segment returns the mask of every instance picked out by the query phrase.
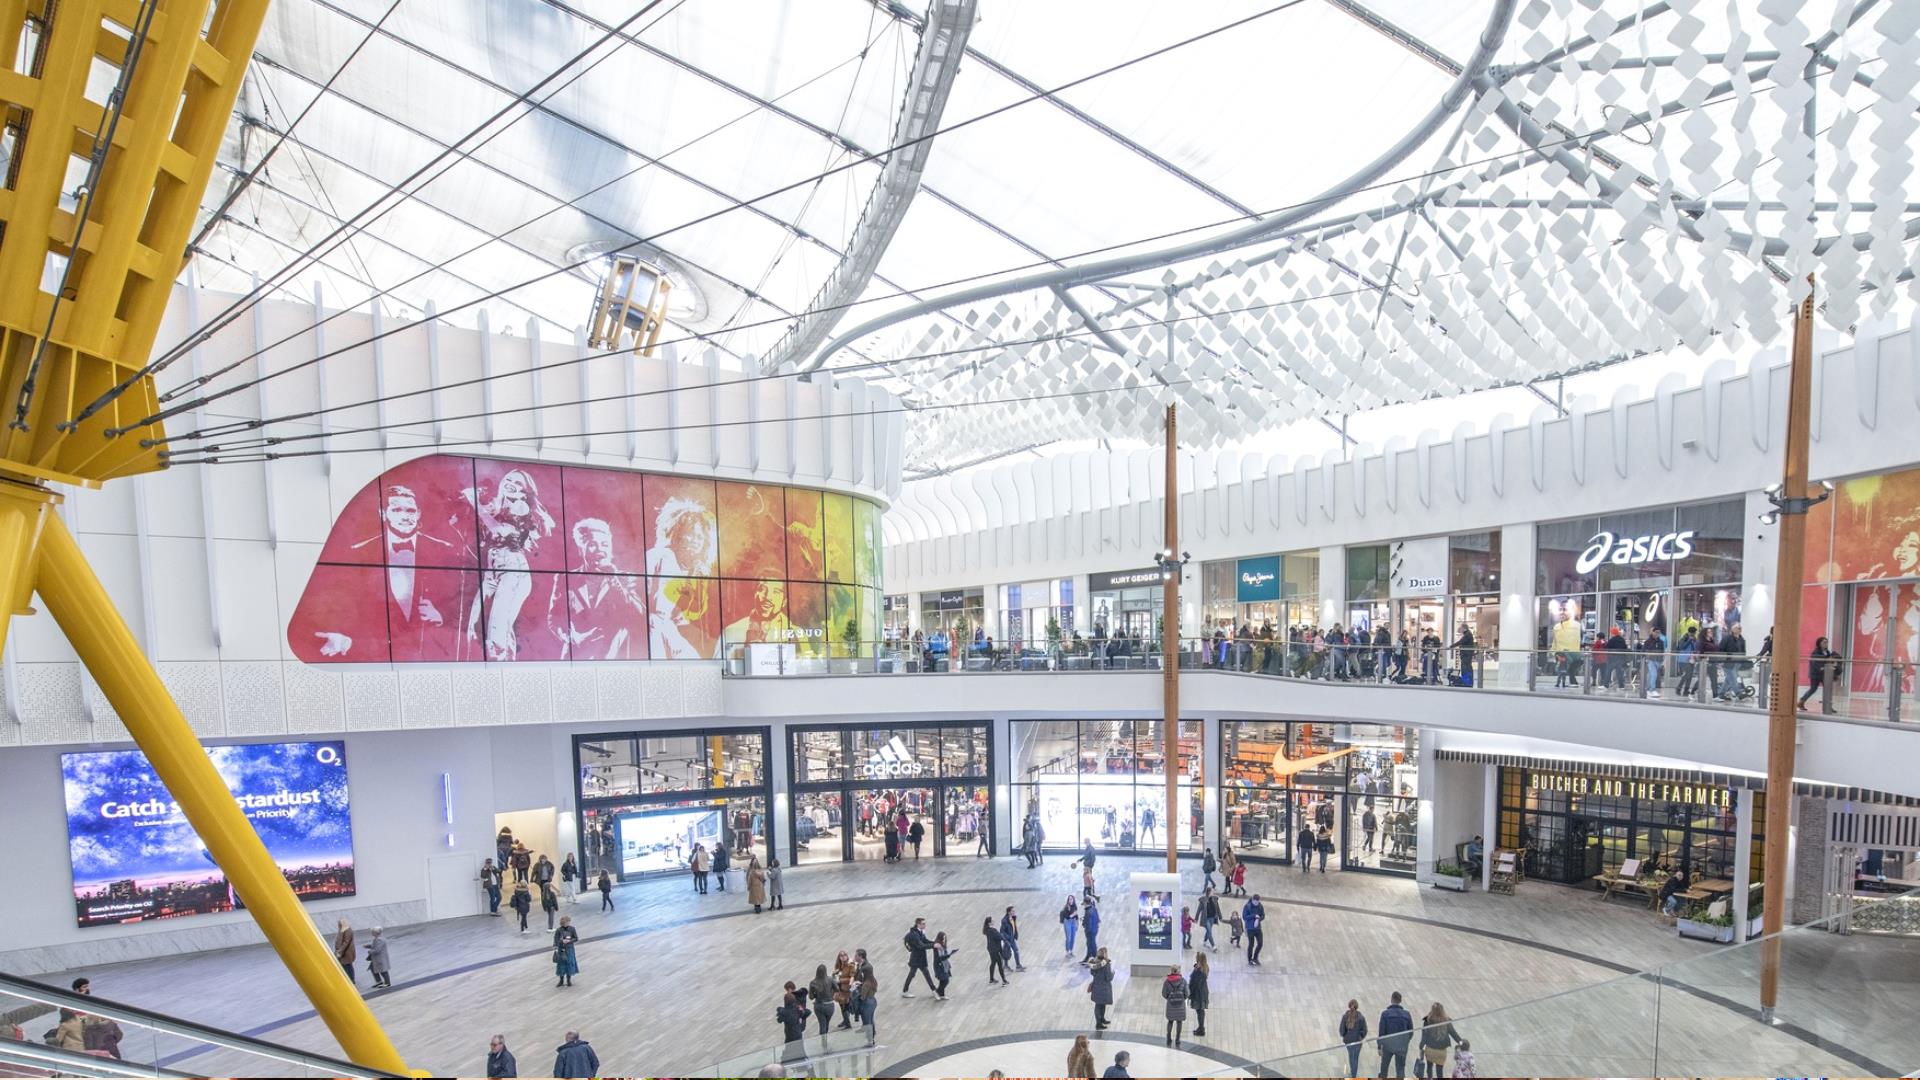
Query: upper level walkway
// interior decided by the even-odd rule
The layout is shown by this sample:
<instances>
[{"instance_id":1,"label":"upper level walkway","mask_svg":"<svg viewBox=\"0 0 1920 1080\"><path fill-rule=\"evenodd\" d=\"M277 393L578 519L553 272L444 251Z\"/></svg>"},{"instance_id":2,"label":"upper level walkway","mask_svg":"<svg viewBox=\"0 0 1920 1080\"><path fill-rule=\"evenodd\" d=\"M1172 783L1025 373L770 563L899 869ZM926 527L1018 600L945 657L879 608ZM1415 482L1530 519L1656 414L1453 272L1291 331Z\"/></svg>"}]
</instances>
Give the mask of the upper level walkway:
<instances>
[{"instance_id":1,"label":"upper level walkway","mask_svg":"<svg viewBox=\"0 0 1920 1080\"><path fill-rule=\"evenodd\" d=\"M1457 649L1414 650L1404 668L1390 649L1383 679L1376 649L1321 654L1289 667L1302 654L1281 645L1206 654L1194 647L1182 653L1181 710L1187 718L1248 718L1408 724L1596 747L1631 755L1764 774L1766 713L1772 672L1766 658L1689 658L1653 653L1603 655L1474 649L1462 666ZM780 645L735 655L727 664L723 700L728 716L773 718L922 716L1133 717L1161 715L1163 670L1158 652L970 654L957 666L947 657L874 646L859 657L807 659ZM1913 751L1913 708L1901 695L1913 669L1836 661L1833 675L1807 701L1802 714L1797 777L1824 784L1920 796L1920 778L1901 764Z\"/></svg>"}]
</instances>

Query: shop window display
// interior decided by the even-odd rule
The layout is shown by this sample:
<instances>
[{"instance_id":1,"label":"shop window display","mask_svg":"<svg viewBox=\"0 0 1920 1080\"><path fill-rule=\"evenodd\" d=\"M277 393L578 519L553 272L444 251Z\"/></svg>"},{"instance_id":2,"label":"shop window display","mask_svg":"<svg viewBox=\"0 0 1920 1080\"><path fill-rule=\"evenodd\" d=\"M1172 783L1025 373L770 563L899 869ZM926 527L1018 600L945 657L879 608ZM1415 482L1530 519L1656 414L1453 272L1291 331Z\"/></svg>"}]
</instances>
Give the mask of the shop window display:
<instances>
[{"instance_id":1,"label":"shop window display","mask_svg":"<svg viewBox=\"0 0 1920 1080\"><path fill-rule=\"evenodd\" d=\"M1161 721L1014 721L1016 798L1020 811L1016 831L1029 819L1039 822L1047 849L1075 849L1089 841L1099 848L1130 850L1162 847L1171 828L1178 848L1190 850L1200 847L1199 812L1204 790L1200 757L1200 722L1182 720L1179 735L1180 755L1174 766L1179 794L1170 812L1166 804L1166 766Z\"/></svg>"},{"instance_id":2,"label":"shop window display","mask_svg":"<svg viewBox=\"0 0 1920 1080\"><path fill-rule=\"evenodd\" d=\"M1743 790L1627 780L1607 781L1620 789L1656 793L1667 788L1692 789L1692 798L1677 799L1574 790L1588 779L1509 766L1500 770L1499 846L1525 849L1527 877L1567 884L1581 884L1632 859L1666 870L1684 870L1696 880L1732 880L1736 847L1736 807L1739 799L1755 800L1752 880L1759 880L1765 795Z\"/></svg>"},{"instance_id":3,"label":"shop window display","mask_svg":"<svg viewBox=\"0 0 1920 1080\"><path fill-rule=\"evenodd\" d=\"M921 828L920 858L948 855L950 843L975 841L983 824L990 826L992 804L985 782L991 772L991 741L985 724L955 723L871 728L846 726L797 730L791 733L794 824L792 858L796 864L847 860L868 861L915 857L910 838L913 824ZM902 812L908 817L909 835L899 837L895 825Z\"/></svg>"},{"instance_id":4,"label":"shop window display","mask_svg":"<svg viewBox=\"0 0 1920 1080\"><path fill-rule=\"evenodd\" d=\"M635 733L581 734L573 737L581 863L590 875L604 868L621 880L684 868L693 842L707 843L716 836L734 852L767 858L766 730L737 728Z\"/></svg>"},{"instance_id":5,"label":"shop window display","mask_svg":"<svg viewBox=\"0 0 1920 1080\"><path fill-rule=\"evenodd\" d=\"M1295 861L1305 855L1318 867L1318 857L1297 845L1302 828L1318 835L1323 826L1333 847L1328 869L1370 870L1411 875L1416 867L1414 839L1417 832L1418 796L1417 744L1414 729L1391 726L1222 720L1222 834L1249 860Z\"/></svg>"}]
</instances>

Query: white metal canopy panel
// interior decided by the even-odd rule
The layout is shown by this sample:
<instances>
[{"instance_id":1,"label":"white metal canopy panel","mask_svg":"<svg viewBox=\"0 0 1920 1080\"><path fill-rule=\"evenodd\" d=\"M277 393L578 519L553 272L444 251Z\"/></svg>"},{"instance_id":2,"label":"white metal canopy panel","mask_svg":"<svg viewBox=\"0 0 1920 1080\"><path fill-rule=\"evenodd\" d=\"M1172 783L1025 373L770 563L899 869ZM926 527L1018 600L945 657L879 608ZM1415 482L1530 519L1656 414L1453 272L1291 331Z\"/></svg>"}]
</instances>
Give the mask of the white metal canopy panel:
<instances>
[{"instance_id":1,"label":"white metal canopy panel","mask_svg":"<svg viewBox=\"0 0 1920 1080\"><path fill-rule=\"evenodd\" d=\"M1159 4L1136 0L982 0L918 193L865 291L813 364L859 367L915 407L908 469L936 467L1066 437L1147 435L1166 403L1184 404L1183 440L1214 447L1288 421L1538 378L1719 338L1772 340L1808 273L1817 273L1823 318L1841 329L1911 299L1920 215L1912 172L1920 76L1920 3L1907 0L1671 0L1645 8L1635 0L1316 0ZM777 343L846 255L902 108L924 12L896 3L845 0L725 5L702 0L276 0L212 187L198 273L210 288L244 291L371 205L390 206L282 285L304 300L323 281L333 303L494 316L495 325L585 320L602 251L640 249L675 273L674 337L698 336L749 365ZM1343 196L1261 241L1050 288L1033 276L1203 240L1283 215L1332 191ZM1460 104L1370 184L1348 180L1427 119L1457 83ZM1004 293L877 324L919 302L998 281ZM298 125L244 191L232 191L298 116ZM1483 41L1498 44L1478 79L1459 75ZM404 200L381 198L441 154Z\"/></svg>"}]
</instances>

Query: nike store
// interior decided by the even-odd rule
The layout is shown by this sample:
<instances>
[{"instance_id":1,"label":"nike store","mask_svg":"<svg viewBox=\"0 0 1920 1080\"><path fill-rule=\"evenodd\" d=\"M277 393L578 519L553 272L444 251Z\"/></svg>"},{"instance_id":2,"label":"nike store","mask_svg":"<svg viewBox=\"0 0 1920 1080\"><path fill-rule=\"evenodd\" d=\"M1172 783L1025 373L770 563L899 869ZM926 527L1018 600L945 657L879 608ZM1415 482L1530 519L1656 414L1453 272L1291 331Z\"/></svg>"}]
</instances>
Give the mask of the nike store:
<instances>
[{"instance_id":1,"label":"nike store","mask_svg":"<svg viewBox=\"0 0 1920 1080\"><path fill-rule=\"evenodd\" d=\"M791 728L791 816L789 865L969 855L980 849L982 831L990 827L992 808L990 781L994 751L989 723L962 721L874 728L856 725L820 725ZM908 835L890 840L888 834L902 813L908 820ZM916 824L922 838L917 850L910 837Z\"/></svg>"}]
</instances>

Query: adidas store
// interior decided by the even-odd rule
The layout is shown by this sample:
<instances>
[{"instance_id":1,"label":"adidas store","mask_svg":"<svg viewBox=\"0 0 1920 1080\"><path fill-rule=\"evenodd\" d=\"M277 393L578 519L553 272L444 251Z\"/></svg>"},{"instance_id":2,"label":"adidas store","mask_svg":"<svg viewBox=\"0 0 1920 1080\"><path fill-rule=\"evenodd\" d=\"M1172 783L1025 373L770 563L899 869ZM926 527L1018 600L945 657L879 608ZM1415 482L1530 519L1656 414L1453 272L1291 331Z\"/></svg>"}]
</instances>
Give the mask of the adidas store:
<instances>
[{"instance_id":1,"label":"adidas store","mask_svg":"<svg viewBox=\"0 0 1920 1080\"><path fill-rule=\"evenodd\" d=\"M969 855L981 849L980 833L991 824L992 737L989 723L961 721L875 728L856 725L825 725L790 728L792 826L787 836L791 866L838 861L875 861ZM903 812L910 823L908 836L890 840L888 834ZM909 838L916 823L923 838L917 853Z\"/></svg>"}]
</instances>

